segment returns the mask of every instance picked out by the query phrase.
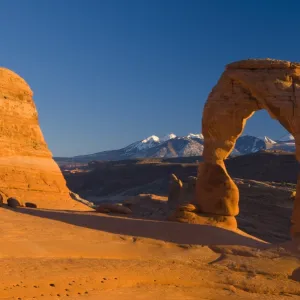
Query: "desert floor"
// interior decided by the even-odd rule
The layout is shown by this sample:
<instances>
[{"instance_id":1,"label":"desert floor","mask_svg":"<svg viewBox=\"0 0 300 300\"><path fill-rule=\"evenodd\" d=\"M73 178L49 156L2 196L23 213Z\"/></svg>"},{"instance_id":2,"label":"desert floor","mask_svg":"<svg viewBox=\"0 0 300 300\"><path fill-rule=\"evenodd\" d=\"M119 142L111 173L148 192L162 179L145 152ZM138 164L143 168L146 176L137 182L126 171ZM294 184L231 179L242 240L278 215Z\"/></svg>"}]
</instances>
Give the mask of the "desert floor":
<instances>
[{"instance_id":1,"label":"desert floor","mask_svg":"<svg viewBox=\"0 0 300 300\"><path fill-rule=\"evenodd\" d=\"M0 255L0 299L131 299L198 299L261 299L300 299L300 282L293 279L299 279L296 269L300 267L300 255L287 243L283 245L271 245L241 232L233 232L214 227L148 220L130 219L93 213L60 211L20 208L14 210L3 207L0 211L0 234L1 238Z\"/></svg>"}]
</instances>

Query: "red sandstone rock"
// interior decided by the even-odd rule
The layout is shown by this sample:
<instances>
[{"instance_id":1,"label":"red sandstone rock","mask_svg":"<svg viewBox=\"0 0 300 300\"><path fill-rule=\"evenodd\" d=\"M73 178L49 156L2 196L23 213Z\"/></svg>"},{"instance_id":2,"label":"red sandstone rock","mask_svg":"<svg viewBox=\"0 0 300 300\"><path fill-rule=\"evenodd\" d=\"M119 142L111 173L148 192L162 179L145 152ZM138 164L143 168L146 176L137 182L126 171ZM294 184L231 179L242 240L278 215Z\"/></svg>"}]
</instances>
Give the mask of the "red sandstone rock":
<instances>
[{"instance_id":1,"label":"red sandstone rock","mask_svg":"<svg viewBox=\"0 0 300 300\"><path fill-rule=\"evenodd\" d=\"M23 204L18 200L14 198L8 198L7 201L7 205L10 207L15 208L23 206Z\"/></svg>"},{"instance_id":2,"label":"red sandstone rock","mask_svg":"<svg viewBox=\"0 0 300 300\"><path fill-rule=\"evenodd\" d=\"M225 169L221 165L217 164L208 163L204 162L205 163L200 163L198 170L198 178L196 188L196 194L207 200L200 202L193 203L198 207L200 212L209 213L226 216L236 216L239 212L238 206L239 196L238 188L227 173Z\"/></svg>"},{"instance_id":3,"label":"red sandstone rock","mask_svg":"<svg viewBox=\"0 0 300 300\"><path fill-rule=\"evenodd\" d=\"M180 179L177 178L175 174L171 174L169 184L168 204L168 206L177 207L175 206L179 204L179 202L180 195L183 185Z\"/></svg>"},{"instance_id":4,"label":"red sandstone rock","mask_svg":"<svg viewBox=\"0 0 300 300\"><path fill-rule=\"evenodd\" d=\"M291 276L291 280L292 279L296 281L300 282L300 268L296 268L298 269L294 270Z\"/></svg>"},{"instance_id":5,"label":"red sandstone rock","mask_svg":"<svg viewBox=\"0 0 300 300\"><path fill-rule=\"evenodd\" d=\"M35 203L27 202L25 203L25 207L32 208L37 208L37 205Z\"/></svg>"},{"instance_id":6,"label":"red sandstone rock","mask_svg":"<svg viewBox=\"0 0 300 300\"><path fill-rule=\"evenodd\" d=\"M185 223L196 224L211 225L225 228L233 230L237 229L237 223L235 217L231 216L223 216L215 214L206 214L208 213L203 214L196 210L198 209L194 206L190 204L188 205L183 205L179 207L176 211L171 214L168 218L169 221L175 221Z\"/></svg>"},{"instance_id":7,"label":"red sandstone rock","mask_svg":"<svg viewBox=\"0 0 300 300\"><path fill-rule=\"evenodd\" d=\"M38 114L32 97L33 93L27 83L19 76L13 72L4 68L0 68L0 112L1 116L0 127L1 142L0 161L0 173L1 189L5 195L26 201L32 201L36 203L42 208L88 210L92 210L83 204L73 200L70 196L65 180L58 166L54 161L45 141L39 125Z\"/></svg>"},{"instance_id":8,"label":"red sandstone rock","mask_svg":"<svg viewBox=\"0 0 300 300\"><path fill-rule=\"evenodd\" d=\"M110 213L127 214L131 214L132 212L129 208L122 205L107 203L101 203L103 204L99 204L96 209L96 212L106 213Z\"/></svg>"},{"instance_id":9,"label":"red sandstone rock","mask_svg":"<svg viewBox=\"0 0 300 300\"><path fill-rule=\"evenodd\" d=\"M283 61L267 59L263 60L252 59L229 64L217 84L212 90L204 107L202 122L202 132L204 136L204 149L203 154L204 162L199 165L196 193L193 203L204 214L215 214L234 217L238 212L238 190L235 184L228 175L223 161L227 158L233 149L237 138L241 135L247 120L258 110L263 109L267 110L271 117L276 119L295 137L296 149L296 158L300 163L300 115L300 64ZM292 236L300 235L300 180L298 180L292 220Z\"/></svg>"}]
</instances>

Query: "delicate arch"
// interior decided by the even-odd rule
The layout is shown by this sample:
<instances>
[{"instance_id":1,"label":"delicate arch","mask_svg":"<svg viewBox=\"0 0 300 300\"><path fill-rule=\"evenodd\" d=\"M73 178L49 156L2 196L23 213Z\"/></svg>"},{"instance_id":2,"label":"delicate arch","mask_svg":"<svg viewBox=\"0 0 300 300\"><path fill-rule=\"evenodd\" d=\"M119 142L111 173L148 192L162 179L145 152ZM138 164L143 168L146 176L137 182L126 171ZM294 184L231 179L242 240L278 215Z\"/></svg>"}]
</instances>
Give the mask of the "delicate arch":
<instances>
[{"instance_id":1,"label":"delicate arch","mask_svg":"<svg viewBox=\"0 0 300 300\"><path fill-rule=\"evenodd\" d=\"M224 162L233 149L236 141L243 131L247 119L251 117L256 110L266 109L272 117L276 119L295 137L296 147L296 158L300 162L300 120L300 64L270 59L258 60L252 59L229 64L210 94L204 108L202 122L202 132L204 136L204 150L203 154L204 162L199 164L195 198L193 203L201 213L233 217L238 214L239 191L237 187L228 174L225 167ZM300 235L300 181L298 180L296 198L292 218L292 236Z\"/></svg>"}]
</instances>

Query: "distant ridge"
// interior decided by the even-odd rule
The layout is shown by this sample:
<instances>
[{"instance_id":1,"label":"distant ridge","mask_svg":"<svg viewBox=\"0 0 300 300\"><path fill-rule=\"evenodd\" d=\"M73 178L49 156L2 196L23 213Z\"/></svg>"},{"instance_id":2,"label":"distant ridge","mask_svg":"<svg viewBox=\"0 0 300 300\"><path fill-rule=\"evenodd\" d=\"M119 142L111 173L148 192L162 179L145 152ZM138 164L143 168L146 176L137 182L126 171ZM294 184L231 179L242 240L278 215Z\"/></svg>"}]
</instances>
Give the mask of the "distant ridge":
<instances>
[{"instance_id":1,"label":"distant ridge","mask_svg":"<svg viewBox=\"0 0 300 300\"><path fill-rule=\"evenodd\" d=\"M55 157L56 162L61 165L68 163L86 163L90 161L99 160L108 161L123 160L139 158L169 158L182 157L201 156L203 152L204 138L201 133L190 133L185 136L176 136L173 132L162 137L152 135L142 140L133 143L121 149L98 152L93 154L70 157ZM279 150L289 152L295 152L295 144L294 137L289 134L282 137L279 140L275 141L268 137L267 136L257 137L245 134L238 138L234 149L231 154L233 156L238 156L257 152L261 150Z\"/></svg>"},{"instance_id":2,"label":"distant ridge","mask_svg":"<svg viewBox=\"0 0 300 300\"><path fill-rule=\"evenodd\" d=\"M293 135L289 134L282 136L279 140L278 138L278 142L293 141L294 141L294 139Z\"/></svg>"}]
</instances>

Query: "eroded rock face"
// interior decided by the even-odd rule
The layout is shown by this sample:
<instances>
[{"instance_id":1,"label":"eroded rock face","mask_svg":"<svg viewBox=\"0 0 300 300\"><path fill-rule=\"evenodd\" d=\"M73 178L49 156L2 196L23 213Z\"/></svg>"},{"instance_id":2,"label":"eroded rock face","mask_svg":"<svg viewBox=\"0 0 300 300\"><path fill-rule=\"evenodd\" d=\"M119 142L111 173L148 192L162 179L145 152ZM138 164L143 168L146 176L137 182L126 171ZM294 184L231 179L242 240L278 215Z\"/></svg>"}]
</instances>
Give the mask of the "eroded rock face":
<instances>
[{"instance_id":1,"label":"eroded rock face","mask_svg":"<svg viewBox=\"0 0 300 300\"><path fill-rule=\"evenodd\" d=\"M236 62L229 65L210 94L204 108L202 122L202 132L204 136L204 150L203 154L204 162L199 166L196 193L193 203L201 213L216 214L226 216L235 216L238 212L238 190L235 184L228 175L223 161L227 158L233 149L237 138L241 135L247 120L258 110L263 109L267 110L271 117L276 119L295 137L296 149L296 157L299 162L300 160L300 64L283 61L266 59L262 60L250 60ZM292 236L300 235L300 182L298 178L297 190L292 218Z\"/></svg>"},{"instance_id":2,"label":"eroded rock face","mask_svg":"<svg viewBox=\"0 0 300 300\"><path fill-rule=\"evenodd\" d=\"M72 209L85 210L90 208L71 199L65 180L58 166L54 161L45 141L39 125L38 116L36 108L32 98L33 94L27 83L19 76L13 72L4 68L0 68L0 142L1 146L0 153L0 192L5 198L4 202L11 197L19 199L23 202L34 202L41 208Z\"/></svg>"}]
</instances>

